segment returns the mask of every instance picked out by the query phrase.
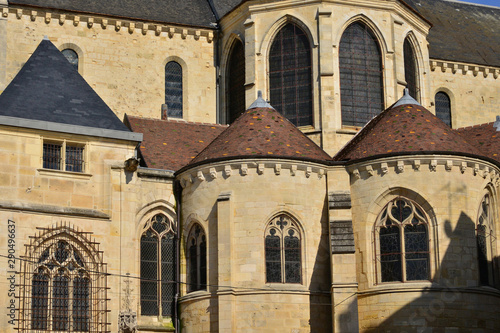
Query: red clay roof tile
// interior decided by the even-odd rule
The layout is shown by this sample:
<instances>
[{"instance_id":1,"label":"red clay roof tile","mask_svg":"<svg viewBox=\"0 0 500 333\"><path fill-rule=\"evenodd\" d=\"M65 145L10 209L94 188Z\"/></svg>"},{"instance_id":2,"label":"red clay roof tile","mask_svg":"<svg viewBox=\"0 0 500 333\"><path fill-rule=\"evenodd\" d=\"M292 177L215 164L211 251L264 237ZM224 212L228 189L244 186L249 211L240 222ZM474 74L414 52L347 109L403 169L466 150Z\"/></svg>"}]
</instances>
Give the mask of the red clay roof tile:
<instances>
[{"instance_id":1,"label":"red clay roof tile","mask_svg":"<svg viewBox=\"0 0 500 333\"><path fill-rule=\"evenodd\" d=\"M462 128L457 129L457 132L467 139L471 144L484 153L485 156L500 162L500 132L493 126L494 122L488 123L474 126Z\"/></svg>"},{"instance_id":2,"label":"red clay roof tile","mask_svg":"<svg viewBox=\"0 0 500 333\"><path fill-rule=\"evenodd\" d=\"M143 140L139 149L146 166L150 168L172 170L176 171L186 165L212 141L216 137L228 126L222 125L195 123L178 120L166 120L143 118L130 116L126 116L126 121L134 132L143 133Z\"/></svg>"},{"instance_id":3,"label":"red clay roof tile","mask_svg":"<svg viewBox=\"0 0 500 333\"><path fill-rule=\"evenodd\" d=\"M347 144L333 157L335 161L348 161L391 154L424 153L461 153L483 155L460 134L453 130L421 105L405 104L384 111L373 119Z\"/></svg>"},{"instance_id":4,"label":"red clay roof tile","mask_svg":"<svg viewBox=\"0 0 500 333\"><path fill-rule=\"evenodd\" d=\"M246 111L199 154L190 164L200 163L211 160L222 159L252 157L276 157L320 161L325 162L332 158L278 112L271 108L253 108Z\"/></svg>"}]
</instances>

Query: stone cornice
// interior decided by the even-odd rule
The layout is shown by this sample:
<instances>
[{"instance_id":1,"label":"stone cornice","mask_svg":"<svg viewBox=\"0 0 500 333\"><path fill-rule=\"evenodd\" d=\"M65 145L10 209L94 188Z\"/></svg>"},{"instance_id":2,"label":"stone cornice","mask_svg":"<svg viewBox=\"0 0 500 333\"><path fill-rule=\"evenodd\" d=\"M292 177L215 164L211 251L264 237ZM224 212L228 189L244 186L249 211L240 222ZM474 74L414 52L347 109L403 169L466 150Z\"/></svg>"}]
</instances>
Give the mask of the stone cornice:
<instances>
[{"instance_id":1,"label":"stone cornice","mask_svg":"<svg viewBox=\"0 0 500 333\"><path fill-rule=\"evenodd\" d=\"M262 175L265 174L273 174L278 176L304 177L309 178L316 177L320 179L324 177L327 170L327 166L310 162L289 160L269 159L241 159L215 163L211 164L204 164L190 169L183 172L177 176L183 188L187 187L194 183L198 183L219 178L226 179L230 177L243 177L252 174Z\"/></svg>"},{"instance_id":2,"label":"stone cornice","mask_svg":"<svg viewBox=\"0 0 500 333\"><path fill-rule=\"evenodd\" d=\"M491 74L494 79L498 79L500 73L500 69L497 67L488 66L448 61L441 60L431 59L430 64L431 71L440 71L444 73L449 72L453 74L472 75L475 77L481 74L485 79Z\"/></svg>"},{"instance_id":3,"label":"stone cornice","mask_svg":"<svg viewBox=\"0 0 500 333\"><path fill-rule=\"evenodd\" d=\"M195 40L200 40L200 37L204 37L209 44L214 40L214 31L209 29L187 27L180 25L158 23L158 22L151 23L138 20L93 15L84 13L80 14L71 12L65 13L61 11L52 11L44 9L34 9L10 6L1 8L2 12L2 17L6 19L9 15L15 15L16 19L28 18L32 21L36 21L38 18L42 18L45 23L49 24L53 21L58 22L59 25L71 24L76 27L85 24L88 29L94 28L99 25L103 30L109 29L113 29L118 32L125 29L129 34L140 34L145 35L154 33L155 36L167 36L172 39L176 35L180 35L183 40L192 35Z\"/></svg>"},{"instance_id":4,"label":"stone cornice","mask_svg":"<svg viewBox=\"0 0 500 333\"><path fill-rule=\"evenodd\" d=\"M426 170L433 172L452 172L464 174L471 173L475 176L487 179L498 187L500 184L500 169L494 164L477 159L459 156L431 155L421 156L406 156L383 158L352 164L347 167L347 170L351 176L354 182L361 178L365 179L390 173L400 174L407 172L420 172Z\"/></svg>"}]
</instances>

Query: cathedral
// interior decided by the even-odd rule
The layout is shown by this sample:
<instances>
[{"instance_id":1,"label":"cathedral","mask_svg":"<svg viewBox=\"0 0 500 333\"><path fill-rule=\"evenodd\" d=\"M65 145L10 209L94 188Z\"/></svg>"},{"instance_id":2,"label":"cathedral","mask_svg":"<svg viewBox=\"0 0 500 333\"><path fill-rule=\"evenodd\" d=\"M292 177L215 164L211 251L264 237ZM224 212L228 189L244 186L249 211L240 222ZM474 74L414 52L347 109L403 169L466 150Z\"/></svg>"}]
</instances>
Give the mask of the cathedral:
<instances>
[{"instance_id":1,"label":"cathedral","mask_svg":"<svg viewBox=\"0 0 500 333\"><path fill-rule=\"evenodd\" d=\"M65 0L0 0L0 268L1 332L151 333L156 332L500 332L500 8L450 0Z\"/></svg>"}]
</instances>

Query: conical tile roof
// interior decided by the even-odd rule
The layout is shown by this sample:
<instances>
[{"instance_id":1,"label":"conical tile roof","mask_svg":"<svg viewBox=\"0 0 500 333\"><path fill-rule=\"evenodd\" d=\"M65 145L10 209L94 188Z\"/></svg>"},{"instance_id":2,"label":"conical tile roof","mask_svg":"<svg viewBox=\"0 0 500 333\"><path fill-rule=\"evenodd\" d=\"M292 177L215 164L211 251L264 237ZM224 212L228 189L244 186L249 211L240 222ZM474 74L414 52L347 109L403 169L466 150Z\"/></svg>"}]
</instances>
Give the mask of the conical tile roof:
<instances>
[{"instance_id":1,"label":"conical tile roof","mask_svg":"<svg viewBox=\"0 0 500 333\"><path fill-rule=\"evenodd\" d=\"M457 129L458 133L459 133L464 137L474 146L480 151L484 153L484 156L495 160L500 162L500 128L495 126L496 122L492 122L483 124L462 128ZM499 120L496 121L500 124Z\"/></svg>"},{"instance_id":2,"label":"conical tile roof","mask_svg":"<svg viewBox=\"0 0 500 333\"><path fill-rule=\"evenodd\" d=\"M324 162L332 158L306 136L282 115L272 108L266 107L255 107L247 110L232 124L213 141L199 154L190 162L190 165L211 161L238 158L273 157Z\"/></svg>"},{"instance_id":3,"label":"conical tile roof","mask_svg":"<svg viewBox=\"0 0 500 333\"><path fill-rule=\"evenodd\" d=\"M485 156L483 153L469 143L466 138L451 128L422 106L415 104L402 104L396 103L394 107L384 111L373 119L350 141L333 157L335 161L349 161L393 155L424 154L461 154Z\"/></svg>"},{"instance_id":4,"label":"conical tile roof","mask_svg":"<svg viewBox=\"0 0 500 333\"><path fill-rule=\"evenodd\" d=\"M0 96L0 116L18 118L31 121L69 125L98 129L102 131L103 129L130 133L130 131L73 67L62 54L48 39L44 39L40 44L26 63Z\"/></svg>"}]
</instances>

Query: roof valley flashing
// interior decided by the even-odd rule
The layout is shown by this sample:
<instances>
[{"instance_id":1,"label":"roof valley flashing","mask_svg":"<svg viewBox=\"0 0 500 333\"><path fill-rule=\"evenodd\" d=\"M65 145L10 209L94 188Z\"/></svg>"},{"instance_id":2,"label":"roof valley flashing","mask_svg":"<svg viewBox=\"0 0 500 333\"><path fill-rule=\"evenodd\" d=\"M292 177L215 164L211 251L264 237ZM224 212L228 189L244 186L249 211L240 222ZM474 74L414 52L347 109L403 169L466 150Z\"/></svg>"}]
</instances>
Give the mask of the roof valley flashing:
<instances>
[{"instance_id":1,"label":"roof valley flashing","mask_svg":"<svg viewBox=\"0 0 500 333\"><path fill-rule=\"evenodd\" d=\"M142 141L142 134L130 131L53 44L45 37L32 55L0 96L0 125L90 136L138 142Z\"/></svg>"}]
</instances>

